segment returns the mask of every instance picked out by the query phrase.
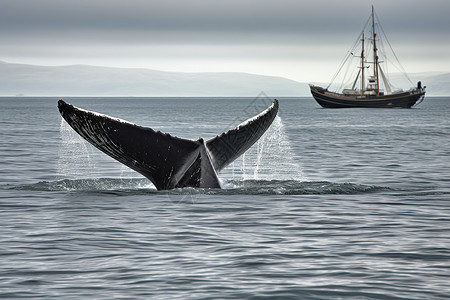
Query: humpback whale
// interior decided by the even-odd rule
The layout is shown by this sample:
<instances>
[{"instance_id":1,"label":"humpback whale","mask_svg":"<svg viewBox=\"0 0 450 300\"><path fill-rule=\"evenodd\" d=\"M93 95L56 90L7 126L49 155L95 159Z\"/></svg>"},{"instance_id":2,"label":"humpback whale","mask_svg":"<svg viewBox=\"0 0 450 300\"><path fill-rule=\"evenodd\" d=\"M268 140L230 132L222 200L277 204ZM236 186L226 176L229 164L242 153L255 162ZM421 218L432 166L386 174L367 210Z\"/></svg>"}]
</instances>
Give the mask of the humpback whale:
<instances>
[{"instance_id":1,"label":"humpback whale","mask_svg":"<svg viewBox=\"0 0 450 300\"><path fill-rule=\"evenodd\" d=\"M276 99L266 110L242 123L232 129L206 141L200 138L196 141L177 137L119 119L95 112L82 109L65 102L61 98L58 102L59 112L66 122L81 136L98 149L149 179L158 190L167 190L175 188L191 187L200 188L221 188L217 174L251 147L264 133L270 126L277 114L279 105Z\"/></svg>"}]
</instances>

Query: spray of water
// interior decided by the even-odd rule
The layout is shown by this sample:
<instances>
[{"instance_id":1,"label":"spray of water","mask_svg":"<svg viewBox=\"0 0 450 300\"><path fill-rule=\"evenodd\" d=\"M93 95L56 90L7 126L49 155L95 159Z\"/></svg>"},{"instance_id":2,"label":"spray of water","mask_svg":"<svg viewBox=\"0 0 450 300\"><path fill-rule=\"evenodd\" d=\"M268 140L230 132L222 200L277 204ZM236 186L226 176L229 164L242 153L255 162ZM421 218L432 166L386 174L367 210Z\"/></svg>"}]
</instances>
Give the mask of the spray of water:
<instances>
[{"instance_id":1,"label":"spray of water","mask_svg":"<svg viewBox=\"0 0 450 300\"><path fill-rule=\"evenodd\" d=\"M93 156L92 147L85 142L61 117L60 132L61 141L59 148L58 171L58 175L63 178L92 178L92 171L96 168L95 164L91 158Z\"/></svg>"},{"instance_id":2,"label":"spray of water","mask_svg":"<svg viewBox=\"0 0 450 300\"><path fill-rule=\"evenodd\" d=\"M305 181L306 179L303 174L299 163L293 151L283 123L281 117L277 116L274 120L271 126L255 145L251 148L240 158L235 161L229 168L233 180L288 180Z\"/></svg>"}]
</instances>

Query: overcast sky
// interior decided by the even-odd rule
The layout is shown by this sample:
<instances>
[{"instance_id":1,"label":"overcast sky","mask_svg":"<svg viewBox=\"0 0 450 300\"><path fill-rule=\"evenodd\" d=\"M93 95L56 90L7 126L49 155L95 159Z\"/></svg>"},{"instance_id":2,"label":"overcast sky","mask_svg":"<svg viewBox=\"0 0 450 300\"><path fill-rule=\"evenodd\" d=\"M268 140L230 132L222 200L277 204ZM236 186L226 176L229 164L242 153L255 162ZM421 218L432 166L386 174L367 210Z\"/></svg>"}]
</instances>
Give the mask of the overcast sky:
<instances>
[{"instance_id":1,"label":"overcast sky","mask_svg":"<svg viewBox=\"0 0 450 300\"><path fill-rule=\"evenodd\" d=\"M80 0L0 0L0 60L8 62L53 65L84 64L121 67L138 67L169 71L196 72L245 72L258 74L280 76L303 82L329 81L347 52L361 31L370 14L372 4L397 55L408 72L450 72L450 0L415 1L411 0L322 0L307 1L297 0Z\"/></svg>"}]
</instances>

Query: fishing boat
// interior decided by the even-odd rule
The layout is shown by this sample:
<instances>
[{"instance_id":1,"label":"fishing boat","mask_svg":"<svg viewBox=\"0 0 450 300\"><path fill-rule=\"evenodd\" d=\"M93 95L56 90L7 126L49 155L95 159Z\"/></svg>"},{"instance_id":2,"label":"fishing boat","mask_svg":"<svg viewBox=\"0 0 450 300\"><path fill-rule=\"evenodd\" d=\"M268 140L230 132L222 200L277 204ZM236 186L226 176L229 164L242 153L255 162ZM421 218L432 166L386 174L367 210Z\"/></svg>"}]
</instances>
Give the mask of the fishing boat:
<instances>
[{"instance_id":1,"label":"fishing boat","mask_svg":"<svg viewBox=\"0 0 450 300\"><path fill-rule=\"evenodd\" d=\"M358 107L391 108L397 107L404 108L410 108L418 104L423 101L425 94L425 88L420 81L414 85L402 67L388 40L384 32L372 6L372 12L356 42L347 54L333 78L330 84L326 87L322 87L314 85L310 85L310 89L313 97L323 108L345 108ZM386 53L379 51L378 47L384 49L386 45L386 40L394 59L394 63L412 86L409 90L404 90L396 88L392 85L387 71L388 59ZM341 78L341 83L336 84L336 78ZM347 67L344 75L341 75L345 65ZM383 35L378 36L377 31L381 31ZM354 65L353 68L349 67L353 61ZM355 53L360 53L360 55L355 55Z\"/></svg>"}]
</instances>

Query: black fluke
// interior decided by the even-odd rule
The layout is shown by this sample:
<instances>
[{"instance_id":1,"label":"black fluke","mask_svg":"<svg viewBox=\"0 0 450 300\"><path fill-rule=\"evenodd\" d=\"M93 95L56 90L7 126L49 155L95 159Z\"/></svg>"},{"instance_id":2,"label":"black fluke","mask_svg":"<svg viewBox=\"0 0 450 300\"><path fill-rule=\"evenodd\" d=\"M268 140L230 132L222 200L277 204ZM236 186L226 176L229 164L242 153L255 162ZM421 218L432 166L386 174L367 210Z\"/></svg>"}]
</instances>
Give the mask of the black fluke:
<instances>
[{"instance_id":1,"label":"black fluke","mask_svg":"<svg viewBox=\"0 0 450 300\"><path fill-rule=\"evenodd\" d=\"M159 190L188 187L211 188L221 188L217 173L236 159L252 146L264 133L271 125L278 112L278 101L275 99L270 107L261 113L229 131L204 142L202 138L196 141L179 138L149 128L136 125L126 121L78 108L61 100L58 101L58 108L65 121L80 135L94 146L108 155L148 178L155 186Z\"/></svg>"}]
</instances>

